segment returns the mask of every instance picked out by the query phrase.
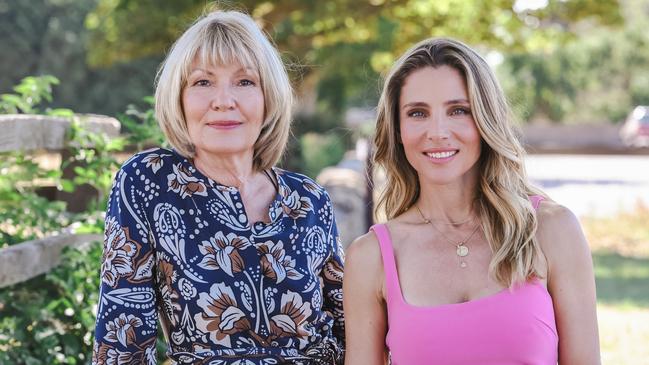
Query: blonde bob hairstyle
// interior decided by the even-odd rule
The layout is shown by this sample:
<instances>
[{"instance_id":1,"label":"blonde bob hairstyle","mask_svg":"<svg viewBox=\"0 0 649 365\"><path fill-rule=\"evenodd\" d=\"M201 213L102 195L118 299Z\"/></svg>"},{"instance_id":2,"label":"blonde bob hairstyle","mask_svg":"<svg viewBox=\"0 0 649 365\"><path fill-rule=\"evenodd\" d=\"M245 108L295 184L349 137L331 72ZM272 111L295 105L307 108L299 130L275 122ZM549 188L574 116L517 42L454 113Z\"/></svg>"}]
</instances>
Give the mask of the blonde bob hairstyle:
<instances>
[{"instance_id":1,"label":"blonde bob hairstyle","mask_svg":"<svg viewBox=\"0 0 649 365\"><path fill-rule=\"evenodd\" d=\"M284 152L289 135L294 96L286 70L277 50L251 17L238 11L213 11L202 16L175 42L157 74L155 97L155 114L161 128L169 142L182 156L193 158L195 151L194 146L190 139L183 110L182 95L191 71L191 66L194 60L204 65L226 65L235 63L258 72L264 97L265 112L260 134L255 143L253 155L253 168L258 171L267 169L276 164Z\"/></svg>"},{"instance_id":2,"label":"blonde bob hairstyle","mask_svg":"<svg viewBox=\"0 0 649 365\"><path fill-rule=\"evenodd\" d=\"M506 286L538 276L535 263L541 253L535 238L537 223L535 212L528 196L543 193L528 182L524 166L525 153L514 132L512 114L495 76L484 59L465 44L451 39L431 38L416 44L398 59L386 76L378 107L376 129L374 162L385 170L387 180L375 210L375 214L385 213L388 219L398 216L412 207L420 197L420 184L417 173L407 160L399 135L399 107L400 93L406 77L419 68L448 66L458 70L465 80L473 117L482 140L481 156L478 162L480 174L475 195L475 208L481 220L484 232L493 253L489 272L497 281Z\"/></svg>"}]
</instances>

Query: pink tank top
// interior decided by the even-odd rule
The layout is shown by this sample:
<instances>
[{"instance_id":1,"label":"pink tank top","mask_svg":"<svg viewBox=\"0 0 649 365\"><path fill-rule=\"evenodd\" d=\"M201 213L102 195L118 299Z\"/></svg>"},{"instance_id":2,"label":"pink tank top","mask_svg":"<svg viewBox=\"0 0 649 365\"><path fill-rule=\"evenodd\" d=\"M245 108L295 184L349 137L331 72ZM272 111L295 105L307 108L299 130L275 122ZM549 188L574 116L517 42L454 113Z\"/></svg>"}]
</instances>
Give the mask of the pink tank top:
<instances>
[{"instance_id":1,"label":"pink tank top","mask_svg":"<svg viewBox=\"0 0 649 365\"><path fill-rule=\"evenodd\" d=\"M543 365L556 365L558 356L558 341L552 299L542 283L534 281L517 286L512 291L505 289L493 295L462 303L425 307L411 305L405 302L400 286L390 235L385 225L379 223L371 228L378 238L384 264L388 325L386 344L390 351L392 365L451 364L512 365L516 364ZM534 196L530 198L536 208L542 198Z\"/></svg>"}]
</instances>

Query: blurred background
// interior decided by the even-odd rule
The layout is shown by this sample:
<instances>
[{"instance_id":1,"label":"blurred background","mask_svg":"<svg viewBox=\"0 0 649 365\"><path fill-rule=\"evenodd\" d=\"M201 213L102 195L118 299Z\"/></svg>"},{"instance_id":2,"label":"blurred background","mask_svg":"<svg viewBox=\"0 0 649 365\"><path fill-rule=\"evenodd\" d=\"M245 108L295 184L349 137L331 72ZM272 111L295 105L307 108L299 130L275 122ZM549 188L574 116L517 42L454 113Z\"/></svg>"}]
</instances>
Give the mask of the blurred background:
<instances>
[{"instance_id":1,"label":"blurred background","mask_svg":"<svg viewBox=\"0 0 649 365\"><path fill-rule=\"evenodd\" d=\"M432 36L450 36L474 46L494 68L515 112L529 156L527 162L529 177L559 203L566 205L579 216L592 249L596 275L602 356L604 364L649 364L649 222L649 106L649 69L649 0L334 0L322 1L280 0L219 2L218 7L248 11L275 41L288 67L299 99L289 150L280 165L316 178L331 191L344 243L365 232L371 222L372 199L381 184L382 174L368 163L381 77L398 55L419 40ZM86 364L91 351L101 254L102 213L114 173L122 161L135 151L165 143L151 111L156 70L175 39L209 4L205 1L179 0L0 0L0 221L0 364ZM159 340L161 356L165 345Z\"/></svg>"}]
</instances>

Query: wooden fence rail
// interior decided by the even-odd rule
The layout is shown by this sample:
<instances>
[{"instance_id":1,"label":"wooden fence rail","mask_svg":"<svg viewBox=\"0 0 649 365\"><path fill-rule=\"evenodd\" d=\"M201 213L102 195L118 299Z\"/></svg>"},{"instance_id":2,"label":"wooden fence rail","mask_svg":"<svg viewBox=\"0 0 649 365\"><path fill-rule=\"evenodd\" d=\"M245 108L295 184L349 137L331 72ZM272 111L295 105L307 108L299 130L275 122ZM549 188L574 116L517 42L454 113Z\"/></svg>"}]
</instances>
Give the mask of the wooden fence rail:
<instances>
[{"instance_id":1,"label":"wooden fence rail","mask_svg":"<svg viewBox=\"0 0 649 365\"><path fill-rule=\"evenodd\" d=\"M75 234L68 230L42 239L24 242L0 249L0 288L22 282L49 271L60 263L60 256L63 248L68 246L77 247L83 246L102 239L102 235L94 234ZM22 114L20 115L0 115L0 152L21 151L36 154L56 155L63 152L69 147L67 137L72 120L68 118ZM98 115L78 115L74 117L81 123L83 128L93 132L104 133L111 138L118 137L120 130L120 123L116 119Z\"/></svg>"}]
</instances>

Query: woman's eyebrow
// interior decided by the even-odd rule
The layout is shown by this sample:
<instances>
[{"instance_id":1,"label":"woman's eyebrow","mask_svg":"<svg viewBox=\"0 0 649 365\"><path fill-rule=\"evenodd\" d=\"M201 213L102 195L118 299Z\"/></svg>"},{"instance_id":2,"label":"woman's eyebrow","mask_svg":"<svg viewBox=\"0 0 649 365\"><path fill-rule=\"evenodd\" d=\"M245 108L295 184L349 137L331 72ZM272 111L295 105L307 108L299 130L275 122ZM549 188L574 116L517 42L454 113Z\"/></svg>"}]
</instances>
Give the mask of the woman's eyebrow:
<instances>
[{"instance_id":1,"label":"woman's eyebrow","mask_svg":"<svg viewBox=\"0 0 649 365\"><path fill-rule=\"evenodd\" d=\"M404 109L412 107L428 107L428 104L424 102L411 102L402 106L402 109Z\"/></svg>"},{"instance_id":2,"label":"woman's eyebrow","mask_svg":"<svg viewBox=\"0 0 649 365\"><path fill-rule=\"evenodd\" d=\"M449 100L444 103L445 105L462 104L470 104L470 102L466 99L451 99L453 100Z\"/></svg>"}]
</instances>

